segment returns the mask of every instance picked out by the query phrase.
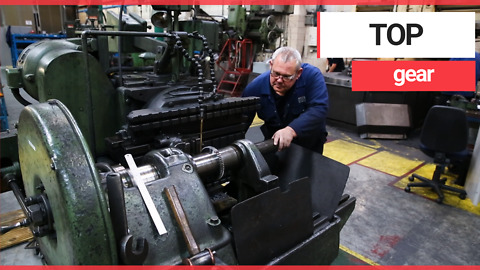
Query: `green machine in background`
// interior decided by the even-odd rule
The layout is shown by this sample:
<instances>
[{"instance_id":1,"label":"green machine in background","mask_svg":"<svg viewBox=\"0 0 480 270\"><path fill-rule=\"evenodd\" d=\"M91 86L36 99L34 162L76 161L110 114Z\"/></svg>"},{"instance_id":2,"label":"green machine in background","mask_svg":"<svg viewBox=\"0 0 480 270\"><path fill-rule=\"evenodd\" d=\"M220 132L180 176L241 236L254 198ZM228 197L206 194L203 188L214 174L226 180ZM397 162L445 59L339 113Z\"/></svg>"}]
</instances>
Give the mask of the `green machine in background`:
<instances>
[{"instance_id":1,"label":"green machine in background","mask_svg":"<svg viewBox=\"0 0 480 270\"><path fill-rule=\"evenodd\" d=\"M286 11L276 11L273 9L268 9L262 6L256 5L251 5L248 15L245 7L237 5L233 5L229 7L229 12L227 22L229 27L235 30L237 35L243 38L252 39L258 48L254 51L259 52L263 49L274 50L278 45L276 42L279 37L285 31L279 27L276 21L277 20L276 15L281 14L287 14L292 12Z\"/></svg>"},{"instance_id":2,"label":"green machine in background","mask_svg":"<svg viewBox=\"0 0 480 270\"><path fill-rule=\"evenodd\" d=\"M301 148L292 147L291 152L277 152L272 140L254 143L244 139L249 126L248 115L254 114L258 106L258 98L225 97L216 91L214 60L217 40L210 41L202 32L218 28L212 21L177 22L172 18L185 7L174 6L161 17L171 21L164 32L148 32L142 18L129 14L107 15L107 22L121 22L120 31L83 30L78 38L43 41L31 45L23 51L15 68L5 69L8 84L19 100L26 105L20 116L18 127L18 144L19 166L2 170L3 180L13 191L27 218L15 226L1 228L2 234L18 226L28 226L34 235L36 246L46 264L67 265L143 264L147 265L276 264L330 264L338 254L340 231L354 209L355 198L342 194L350 171L347 166ZM21 87L39 104L28 104L19 93ZM308 167L284 166L281 162L288 164L300 163Z\"/></svg>"}]
</instances>

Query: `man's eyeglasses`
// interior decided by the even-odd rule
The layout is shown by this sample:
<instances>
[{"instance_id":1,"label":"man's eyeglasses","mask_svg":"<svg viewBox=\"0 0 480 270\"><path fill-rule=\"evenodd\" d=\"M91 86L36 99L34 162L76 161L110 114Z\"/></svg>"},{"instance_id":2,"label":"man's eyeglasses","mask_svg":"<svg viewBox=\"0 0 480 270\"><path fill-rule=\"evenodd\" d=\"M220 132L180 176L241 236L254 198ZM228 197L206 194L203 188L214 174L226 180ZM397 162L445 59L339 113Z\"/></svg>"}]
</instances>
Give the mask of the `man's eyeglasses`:
<instances>
[{"instance_id":1,"label":"man's eyeglasses","mask_svg":"<svg viewBox=\"0 0 480 270\"><path fill-rule=\"evenodd\" d=\"M297 74L290 75L286 75L280 74L272 70L270 72L270 76L276 79L282 78L281 79L286 82L292 81L295 78Z\"/></svg>"}]
</instances>

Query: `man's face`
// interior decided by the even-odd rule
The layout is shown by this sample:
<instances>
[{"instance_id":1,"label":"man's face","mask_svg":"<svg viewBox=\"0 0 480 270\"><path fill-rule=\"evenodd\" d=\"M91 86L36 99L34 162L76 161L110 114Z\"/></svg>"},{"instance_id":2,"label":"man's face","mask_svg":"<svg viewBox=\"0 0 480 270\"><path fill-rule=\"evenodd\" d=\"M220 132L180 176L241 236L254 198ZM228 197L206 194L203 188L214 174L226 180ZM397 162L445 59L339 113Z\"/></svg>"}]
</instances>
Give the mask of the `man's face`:
<instances>
[{"instance_id":1,"label":"man's face","mask_svg":"<svg viewBox=\"0 0 480 270\"><path fill-rule=\"evenodd\" d=\"M301 67L297 72L296 67L296 61L292 61L284 62L277 58L270 63L270 83L272 87L276 93L282 96L292 87L301 74L302 70Z\"/></svg>"}]
</instances>

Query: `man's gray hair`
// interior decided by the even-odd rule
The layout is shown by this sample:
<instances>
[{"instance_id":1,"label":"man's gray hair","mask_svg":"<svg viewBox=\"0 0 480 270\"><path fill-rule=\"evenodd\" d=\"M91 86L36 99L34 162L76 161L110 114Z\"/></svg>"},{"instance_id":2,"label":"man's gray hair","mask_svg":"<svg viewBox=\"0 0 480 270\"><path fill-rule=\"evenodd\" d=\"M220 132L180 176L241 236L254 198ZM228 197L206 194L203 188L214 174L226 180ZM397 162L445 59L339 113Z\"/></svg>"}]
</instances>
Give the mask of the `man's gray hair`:
<instances>
[{"instance_id":1,"label":"man's gray hair","mask_svg":"<svg viewBox=\"0 0 480 270\"><path fill-rule=\"evenodd\" d=\"M278 57L282 62L286 63L290 61L296 61L296 66L297 70L300 69L302 62L301 56L299 52L295 49L290 47L280 47L273 53L270 62L272 62Z\"/></svg>"}]
</instances>

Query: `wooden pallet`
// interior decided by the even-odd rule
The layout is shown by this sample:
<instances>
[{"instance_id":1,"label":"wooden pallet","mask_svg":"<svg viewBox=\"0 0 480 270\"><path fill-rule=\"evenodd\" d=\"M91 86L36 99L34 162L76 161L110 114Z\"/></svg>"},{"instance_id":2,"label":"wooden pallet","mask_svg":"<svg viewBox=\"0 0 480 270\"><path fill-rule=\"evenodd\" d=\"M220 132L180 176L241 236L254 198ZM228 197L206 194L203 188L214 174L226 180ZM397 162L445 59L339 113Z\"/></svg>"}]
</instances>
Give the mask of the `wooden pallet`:
<instances>
[{"instance_id":1,"label":"wooden pallet","mask_svg":"<svg viewBox=\"0 0 480 270\"><path fill-rule=\"evenodd\" d=\"M28 227L22 227L16 228L11 230L4 234L0 234L0 250L28 241L33 239L33 235ZM8 226L13 225L18 222L19 222L25 218L24 212L20 209L18 210L2 214L0 214L0 226Z\"/></svg>"}]
</instances>

